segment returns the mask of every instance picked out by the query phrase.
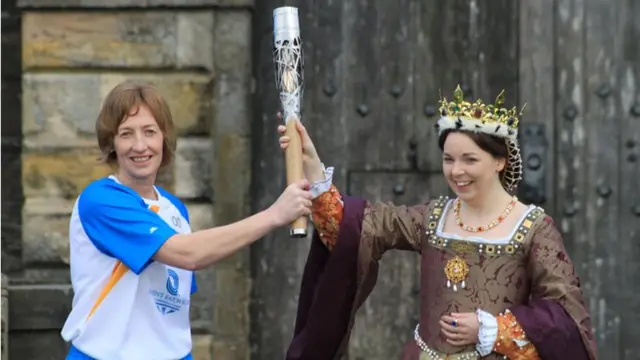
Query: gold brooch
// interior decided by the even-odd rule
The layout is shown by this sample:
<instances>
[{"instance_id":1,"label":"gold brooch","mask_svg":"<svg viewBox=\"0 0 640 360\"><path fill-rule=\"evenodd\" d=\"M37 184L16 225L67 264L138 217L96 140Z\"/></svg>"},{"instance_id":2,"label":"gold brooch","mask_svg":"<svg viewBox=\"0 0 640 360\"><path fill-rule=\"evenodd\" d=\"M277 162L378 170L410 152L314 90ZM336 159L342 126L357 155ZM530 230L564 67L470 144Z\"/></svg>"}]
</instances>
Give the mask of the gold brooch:
<instances>
[{"instance_id":1,"label":"gold brooch","mask_svg":"<svg viewBox=\"0 0 640 360\"><path fill-rule=\"evenodd\" d=\"M444 271L447 278L447 287L450 288L453 286L453 290L457 292L457 284L460 284L461 288L465 289L465 280L469 272L469 268L467 263L463 259L458 256L456 256L451 259L447 261Z\"/></svg>"}]
</instances>

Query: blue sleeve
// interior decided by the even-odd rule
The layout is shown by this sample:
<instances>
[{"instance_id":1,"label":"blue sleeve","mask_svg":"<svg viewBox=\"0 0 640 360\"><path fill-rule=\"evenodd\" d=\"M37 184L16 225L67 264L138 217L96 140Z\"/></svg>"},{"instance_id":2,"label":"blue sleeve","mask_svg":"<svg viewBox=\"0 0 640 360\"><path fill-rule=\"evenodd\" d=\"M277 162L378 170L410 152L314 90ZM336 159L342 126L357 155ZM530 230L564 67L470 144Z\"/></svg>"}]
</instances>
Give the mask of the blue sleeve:
<instances>
[{"instance_id":1,"label":"blue sleeve","mask_svg":"<svg viewBox=\"0 0 640 360\"><path fill-rule=\"evenodd\" d=\"M196 280L196 274L194 270L192 277L191 290L191 294L193 294L197 292L198 290L198 288Z\"/></svg>"},{"instance_id":2,"label":"blue sleeve","mask_svg":"<svg viewBox=\"0 0 640 360\"><path fill-rule=\"evenodd\" d=\"M138 195L121 187L103 183L93 183L80 196L78 203L78 214L83 227L89 238L100 251L121 261L130 269L137 274L144 270L160 247L176 232L156 214L150 210Z\"/></svg>"}]
</instances>

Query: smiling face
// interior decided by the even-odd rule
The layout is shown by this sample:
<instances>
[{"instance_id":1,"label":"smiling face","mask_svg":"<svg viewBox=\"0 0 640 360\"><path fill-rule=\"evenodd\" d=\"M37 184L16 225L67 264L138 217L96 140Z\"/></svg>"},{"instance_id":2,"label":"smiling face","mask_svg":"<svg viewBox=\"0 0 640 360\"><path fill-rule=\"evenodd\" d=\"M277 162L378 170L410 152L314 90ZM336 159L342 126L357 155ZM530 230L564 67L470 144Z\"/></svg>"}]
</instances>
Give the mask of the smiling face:
<instances>
[{"instance_id":1,"label":"smiling face","mask_svg":"<svg viewBox=\"0 0 640 360\"><path fill-rule=\"evenodd\" d=\"M168 104L158 90L152 85L148 84L125 81L112 89L105 99L96 123L96 131L98 143L102 153L102 161L114 167L120 180L124 180L130 186L134 183L141 185L152 185L160 168L169 164L175 155L176 141L173 121Z\"/></svg>"},{"instance_id":2,"label":"smiling face","mask_svg":"<svg viewBox=\"0 0 640 360\"><path fill-rule=\"evenodd\" d=\"M138 181L154 183L158 171L162 163L163 155L164 136L155 118L147 106L140 105L131 109L129 116L122 121L117 130L114 140L114 148L116 155L119 175Z\"/></svg>"},{"instance_id":3,"label":"smiling face","mask_svg":"<svg viewBox=\"0 0 640 360\"><path fill-rule=\"evenodd\" d=\"M446 137L442 146L443 152L443 172L451 188L461 200L470 201L474 199L477 195L485 192L495 186L500 180L499 173L504 169L506 161L505 157L497 157L481 147L469 134L461 132L450 132ZM485 141L481 143L486 146Z\"/></svg>"}]
</instances>

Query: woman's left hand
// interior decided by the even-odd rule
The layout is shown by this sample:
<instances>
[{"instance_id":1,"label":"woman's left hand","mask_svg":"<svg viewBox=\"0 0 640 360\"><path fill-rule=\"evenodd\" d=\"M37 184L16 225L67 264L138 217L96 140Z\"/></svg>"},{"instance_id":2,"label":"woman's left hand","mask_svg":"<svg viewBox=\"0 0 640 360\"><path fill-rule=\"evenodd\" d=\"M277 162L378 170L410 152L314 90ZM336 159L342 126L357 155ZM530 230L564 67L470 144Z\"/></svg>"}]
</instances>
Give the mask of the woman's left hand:
<instances>
[{"instance_id":1,"label":"woman's left hand","mask_svg":"<svg viewBox=\"0 0 640 360\"><path fill-rule=\"evenodd\" d=\"M478 337L480 324L476 312L471 312L469 313L453 313L449 315L443 315L440 320L441 330L445 336L448 343L457 346L461 346L475 344L478 342Z\"/></svg>"}]
</instances>

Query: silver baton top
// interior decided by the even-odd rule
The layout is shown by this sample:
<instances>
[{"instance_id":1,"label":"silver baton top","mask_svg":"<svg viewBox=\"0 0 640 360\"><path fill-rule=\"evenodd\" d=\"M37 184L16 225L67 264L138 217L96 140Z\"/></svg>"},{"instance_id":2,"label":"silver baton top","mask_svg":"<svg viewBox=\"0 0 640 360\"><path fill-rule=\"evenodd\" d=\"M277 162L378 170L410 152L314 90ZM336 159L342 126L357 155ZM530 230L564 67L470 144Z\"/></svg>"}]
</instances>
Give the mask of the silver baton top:
<instances>
[{"instance_id":1,"label":"silver baton top","mask_svg":"<svg viewBox=\"0 0 640 360\"><path fill-rule=\"evenodd\" d=\"M300 36L300 32L298 11L297 7L285 6L274 9L273 15L274 41L289 40Z\"/></svg>"}]
</instances>

